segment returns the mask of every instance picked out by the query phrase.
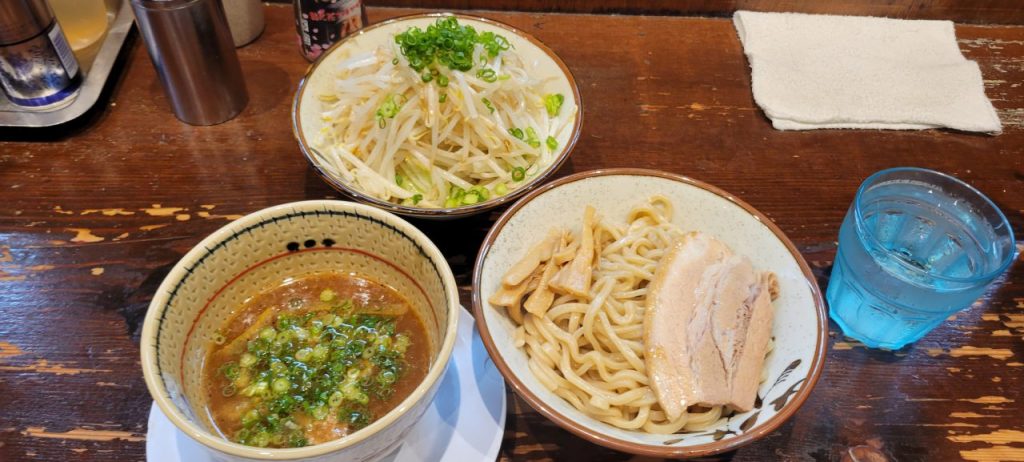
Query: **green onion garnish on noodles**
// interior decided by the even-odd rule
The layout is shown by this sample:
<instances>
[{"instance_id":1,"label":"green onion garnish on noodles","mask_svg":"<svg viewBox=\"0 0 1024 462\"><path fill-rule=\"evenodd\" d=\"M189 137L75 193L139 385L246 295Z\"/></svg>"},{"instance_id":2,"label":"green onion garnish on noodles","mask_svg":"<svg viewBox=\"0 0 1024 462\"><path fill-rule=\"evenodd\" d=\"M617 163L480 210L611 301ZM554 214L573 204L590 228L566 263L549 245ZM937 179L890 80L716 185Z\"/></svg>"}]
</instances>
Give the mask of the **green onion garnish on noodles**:
<instances>
[{"instance_id":1,"label":"green onion garnish on noodles","mask_svg":"<svg viewBox=\"0 0 1024 462\"><path fill-rule=\"evenodd\" d=\"M462 204L467 205L472 205L481 202L481 198L477 190L470 190L464 195L462 200Z\"/></svg>"},{"instance_id":2,"label":"green onion garnish on noodles","mask_svg":"<svg viewBox=\"0 0 1024 462\"><path fill-rule=\"evenodd\" d=\"M546 139L546 144L550 151L556 151L558 147L558 143L556 139L552 136L548 136Z\"/></svg>"},{"instance_id":3,"label":"green onion garnish on noodles","mask_svg":"<svg viewBox=\"0 0 1024 462\"><path fill-rule=\"evenodd\" d=\"M557 116L564 101L564 96L561 94L549 94L544 97L544 104L549 116L553 117Z\"/></svg>"},{"instance_id":4,"label":"green onion garnish on noodles","mask_svg":"<svg viewBox=\"0 0 1024 462\"><path fill-rule=\"evenodd\" d=\"M489 32L479 33L471 26L459 24L455 17L444 17L427 26L426 31L415 26L395 36L395 42L400 46L402 54L407 58L410 66L417 71L421 71L435 62L454 70L466 72L473 67L473 51L476 44L481 44L489 58L497 57L500 52L512 47L505 37Z\"/></svg>"},{"instance_id":5,"label":"green onion garnish on noodles","mask_svg":"<svg viewBox=\"0 0 1024 462\"><path fill-rule=\"evenodd\" d=\"M497 76L494 70L489 68L483 68L478 70L476 74L477 77L489 83L495 82L497 80Z\"/></svg>"},{"instance_id":6,"label":"green onion garnish on noodles","mask_svg":"<svg viewBox=\"0 0 1024 462\"><path fill-rule=\"evenodd\" d=\"M515 167L511 172L511 178L515 181L522 181L525 177L525 169L521 167Z\"/></svg>"},{"instance_id":7,"label":"green onion garnish on noodles","mask_svg":"<svg viewBox=\"0 0 1024 462\"><path fill-rule=\"evenodd\" d=\"M386 125L385 119L393 118L398 114L400 107L399 103L397 102L394 94L388 96L382 105L381 105L376 112L376 116L380 127L382 128Z\"/></svg>"},{"instance_id":8,"label":"green onion garnish on noodles","mask_svg":"<svg viewBox=\"0 0 1024 462\"><path fill-rule=\"evenodd\" d=\"M531 146L531 147L536 148L540 147L540 142L538 138L535 130L531 127L526 127L526 137L525 142Z\"/></svg>"}]
</instances>

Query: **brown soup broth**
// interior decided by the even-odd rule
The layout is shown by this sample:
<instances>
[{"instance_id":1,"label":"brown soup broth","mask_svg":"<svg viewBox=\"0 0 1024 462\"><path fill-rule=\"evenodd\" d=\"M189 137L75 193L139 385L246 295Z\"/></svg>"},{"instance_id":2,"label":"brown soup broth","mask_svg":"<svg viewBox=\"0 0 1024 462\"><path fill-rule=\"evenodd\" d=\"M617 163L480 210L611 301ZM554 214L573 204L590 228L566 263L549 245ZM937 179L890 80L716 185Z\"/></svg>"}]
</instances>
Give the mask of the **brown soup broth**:
<instances>
[{"instance_id":1,"label":"brown soup broth","mask_svg":"<svg viewBox=\"0 0 1024 462\"><path fill-rule=\"evenodd\" d=\"M243 394L224 373L225 364L239 364L241 356L249 352L249 344L269 326L273 326L283 316L324 316L328 313L341 313L337 308L339 301L351 301L351 305L344 305L347 313L372 315L395 321L394 335L407 337L408 346L404 351L401 372L390 387L391 393L383 399L371 393L367 404L360 409L369 411L370 421L362 420L357 426L343 420L335 408L318 420L300 407L289 414L305 436L304 445L318 444L342 437L384 415L406 398L422 381L430 366L430 343L423 322L403 296L390 287L359 276L340 273L324 273L290 281L265 291L247 300L220 329L218 339L210 344L203 368L203 385L207 398L208 412L215 427L225 438L245 444L253 444L236 438L243 426L243 416L259 406L258 399ZM322 296L326 288L335 294L334 312ZM266 447L284 447L298 445L272 440ZM228 387L235 392L224 393Z\"/></svg>"}]
</instances>

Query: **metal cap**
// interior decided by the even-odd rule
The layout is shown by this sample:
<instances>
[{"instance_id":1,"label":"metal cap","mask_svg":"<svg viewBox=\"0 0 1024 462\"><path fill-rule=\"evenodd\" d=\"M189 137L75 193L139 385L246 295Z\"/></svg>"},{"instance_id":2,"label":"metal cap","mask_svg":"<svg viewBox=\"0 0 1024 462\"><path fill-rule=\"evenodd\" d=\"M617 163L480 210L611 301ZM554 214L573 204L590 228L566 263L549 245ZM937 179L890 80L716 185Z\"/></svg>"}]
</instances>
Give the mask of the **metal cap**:
<instances>
[{"instance_id":1,"label":"metal cap","mask_svg":"<svg viewBox=\"0 0 1024 462\"><path fill-rule=\"evenodd\" d=\"M45 0L0 0L0 45L10 44L22 41L34 36L50 25L54 18L53 14Z\"/></svg>"}]
</instances>

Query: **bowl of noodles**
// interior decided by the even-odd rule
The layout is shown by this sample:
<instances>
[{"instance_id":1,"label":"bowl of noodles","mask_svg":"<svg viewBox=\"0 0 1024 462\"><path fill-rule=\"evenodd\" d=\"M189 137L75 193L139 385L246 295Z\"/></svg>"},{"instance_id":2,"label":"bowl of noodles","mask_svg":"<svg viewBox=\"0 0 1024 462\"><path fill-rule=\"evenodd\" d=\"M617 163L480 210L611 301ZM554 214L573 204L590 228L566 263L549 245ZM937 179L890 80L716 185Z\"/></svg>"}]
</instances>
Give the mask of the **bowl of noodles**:
<instances>
[{"instance_id":1,"label":"bowl of noodles","mask_svg":"<svg viewBox=\"0 0 1024 462\"><path fill-rule=\"evenodd\" d=\"M579 173L559 179L529 193L500 217L481 246L474 270L472 301L477 325L490 356L513 389L535 409L564 428L596 444L638 455L673 458L705 456L735 449L773 432L804 403L822 372L827 344L827 316L821 294L805 260L777 226L749 205L714 186L674 174L640 169L612 169Z\"/></svg>"},{"instance_id":2,"label":"bowl of noodles","mask_svg":"<svg viewBox=\"0 0 1024 462\"><path fill-rule=\"evenodd\" d=\"M531 35L490 19L452 14L419 14L389 20L367 27L337 43L312 65L300 84L293 105L293 131L308 162L326 183L356 200L403 215L442 219L476 214L513 201L541 183L559 168L574 148L583 121L580 94L571 72L556 54Z\"/></svg>"}]
</instances>

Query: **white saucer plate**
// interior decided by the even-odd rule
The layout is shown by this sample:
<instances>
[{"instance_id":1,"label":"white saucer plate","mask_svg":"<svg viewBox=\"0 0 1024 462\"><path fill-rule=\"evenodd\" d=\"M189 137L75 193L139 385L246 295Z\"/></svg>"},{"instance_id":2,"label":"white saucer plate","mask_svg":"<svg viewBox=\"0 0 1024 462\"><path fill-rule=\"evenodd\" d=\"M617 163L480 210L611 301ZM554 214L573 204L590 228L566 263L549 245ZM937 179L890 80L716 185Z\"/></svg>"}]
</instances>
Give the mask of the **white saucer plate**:
<instances>
[{"instance_id":1,"label":"white saucer plate","mask_svg":"<svg viewBox=\"0 0 1024 462\"><path fill-rule=\"evenodd\" d=\"M384 462L495 460L503 437L506 413L506 397L504 381L487 354L470 313L462 308L459 329L452 358L435 399L422 418L408 433L399 447L381 460ZM201 445L178 430L161 411L158 406L152 405L149 417L147 439L147 459L151 462L206 462L215 460Z\"/></svg>"}]
</instances>

